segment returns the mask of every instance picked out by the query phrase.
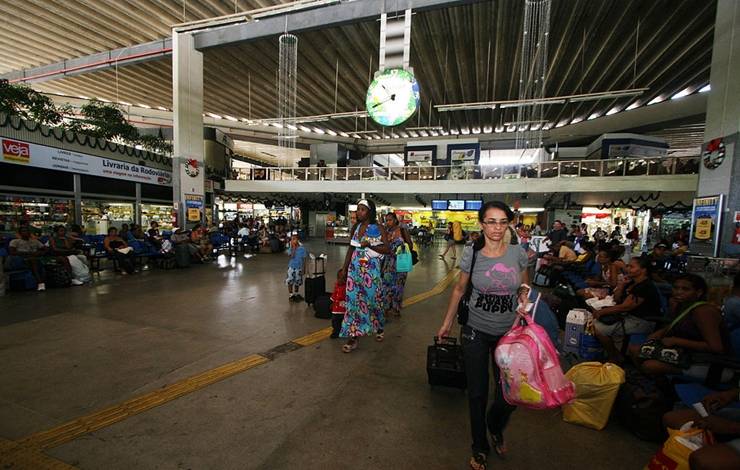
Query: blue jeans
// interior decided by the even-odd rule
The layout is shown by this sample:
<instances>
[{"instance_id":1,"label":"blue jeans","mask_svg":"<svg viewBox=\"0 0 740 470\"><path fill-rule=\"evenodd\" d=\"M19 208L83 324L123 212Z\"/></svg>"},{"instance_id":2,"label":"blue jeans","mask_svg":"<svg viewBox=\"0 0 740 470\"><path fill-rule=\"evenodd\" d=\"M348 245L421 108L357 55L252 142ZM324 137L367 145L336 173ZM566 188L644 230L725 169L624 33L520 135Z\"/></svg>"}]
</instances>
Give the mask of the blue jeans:
<instances>
[{"instance_id":1,"label":"blue jeans","mask_svg":"<svg viewBox=\"0 0 740 470\"><path fill-rule=\"evenodd\" d=\"M493 359L494 380L496 384L493 401L487 411L489 380L489 358L493 358L494 351L501 337L489 335L473 329L465 324L462 328L462 340L463 352L467 381L467 388L472 441L472 450L474 454L481 453L488 455L490 451L490 445L487 438L486 431L501 439L512 412L517 408L505 401L500 384L500 370Z\"/></svg>"}]
</instances>

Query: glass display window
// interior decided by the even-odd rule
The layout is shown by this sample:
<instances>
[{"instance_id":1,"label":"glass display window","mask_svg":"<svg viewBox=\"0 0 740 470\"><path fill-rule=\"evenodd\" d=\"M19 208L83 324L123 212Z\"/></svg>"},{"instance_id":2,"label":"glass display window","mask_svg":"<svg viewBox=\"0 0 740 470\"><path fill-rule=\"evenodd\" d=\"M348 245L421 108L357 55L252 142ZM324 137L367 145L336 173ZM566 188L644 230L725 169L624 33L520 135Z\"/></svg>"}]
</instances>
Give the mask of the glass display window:
<instances>
[{"instance_id":1,"label":"glass display window","mask_svg":"<svg viewBox=\"0 0 740 470\"><path fill-rule=\"evenodd\" d=\"M158 223L160 230L173 230L173 205L143 204L141 206L141 223L145 230L150 226L151 222L155 221Z\"/></svg>"},{"instance_id":2,"label":"glass display window","mask_svg":"<svg viewBox=\"0 0 740 470\"><path fill-rule=\"evenodd\" d=\"M127 224L131 225L134 221L134 202L125 202L83 199L82 202L82 222L87 234L106 234L110 227L120 228L122 224Z\"/></svg>"},{"instance_id":3,"label":"glass display window","mask_svg":"<svg viewBox=\"0 0 740 470\"><path fill-rule=\"evenodd\" d=\"M74 223L74 202L70 199L62 199L51 197L43 197L4 195L0 197L0 232L17 232L20 226L26 224L30 225L35 232L46 235L50 234L54 226L60 224L69 225Z\"/></svg>"}]
</instances>

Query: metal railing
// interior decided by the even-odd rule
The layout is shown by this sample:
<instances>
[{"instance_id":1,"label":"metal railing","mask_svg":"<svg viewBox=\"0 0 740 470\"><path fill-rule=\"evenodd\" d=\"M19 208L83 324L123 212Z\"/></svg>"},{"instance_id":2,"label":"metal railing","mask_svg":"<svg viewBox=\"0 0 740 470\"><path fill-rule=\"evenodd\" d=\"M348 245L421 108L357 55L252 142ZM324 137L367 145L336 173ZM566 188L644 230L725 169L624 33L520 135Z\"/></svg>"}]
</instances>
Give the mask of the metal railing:
<instances>
[{"instance_id":1,"label":"metal railing","mask_svg":"<svg viewBox=\"0 0 740 470\"><path fill-rule=\"evenodd\" d=\"M323 180L327 181L410 180L472 180L568 178L575 177L607 177L699 174L700 157L664 157L662 158L561 161L551 161L538 163L507 165L420 166L390 167L308 167L239 168L235 170L232 176L237 180L260 181L312 181Z\"/></svg>"}]
</instances>

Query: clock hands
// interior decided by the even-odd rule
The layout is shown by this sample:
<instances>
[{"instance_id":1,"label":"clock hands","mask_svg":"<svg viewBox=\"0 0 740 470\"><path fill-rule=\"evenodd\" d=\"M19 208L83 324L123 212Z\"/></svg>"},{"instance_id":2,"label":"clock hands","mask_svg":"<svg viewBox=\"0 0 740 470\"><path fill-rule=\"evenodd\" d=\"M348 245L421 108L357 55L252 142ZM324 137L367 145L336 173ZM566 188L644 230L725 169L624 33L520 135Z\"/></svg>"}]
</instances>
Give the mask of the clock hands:
<instances>
[{"instance_id":1,"label":"clock hands","mask_svg":"<svg viewBox=\"0 0 740 470\"><path fill-rule=\"evenodd\" d=\"M389 101L394 101L396 96L396 94L392 94L389 99L376 103L373 105L372 106L373 109Z\"/></svg>"}]
</instances>

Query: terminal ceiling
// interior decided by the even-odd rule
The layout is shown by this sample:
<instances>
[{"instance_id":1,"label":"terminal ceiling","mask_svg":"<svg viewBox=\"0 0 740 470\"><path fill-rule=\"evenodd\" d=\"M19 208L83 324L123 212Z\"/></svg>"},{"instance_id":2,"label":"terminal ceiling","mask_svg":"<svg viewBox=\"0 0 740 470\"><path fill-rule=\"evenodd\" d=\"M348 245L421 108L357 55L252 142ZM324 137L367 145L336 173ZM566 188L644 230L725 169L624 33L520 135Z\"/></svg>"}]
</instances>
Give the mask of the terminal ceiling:
<instances>
[{"instance_id":1,"label":"terminal ceiling","mask_svg":"<svg viewBox=\"0 0 740 470\"><path fill-rule=\"evenodd\" d=\"M666 99L683 90L695 91L709 83L716 2L703 0L553 0L549 50L550 63L545 96L555 96L643 87L650 88L642 97L548 106L544 120L552 125L600 116L613 109L621 110L636 102L641 106L658 97ZM411 63L421 87L422 110L402 127L441 126L446 130L459 131L496 127L515 120L516 109L438 112L429 105L496 100L516 100L524 0L474 1L467 5L417 13L413 18ZM9 26L0 31L0 74L167 37L173 24L276 5L280 0L73 0L58 2L50 0L2 1ZM298 116L361 110L371 73L378 68L379 23L375 21L299 33ZM259 119L276 117L277 37L206 50L204 57L205 111L222 116ZM171 58L167 58L31 84L41 91L167 108L172 108ZM318 123L315 127L347 132L378 128L363 119L344 119Z\"/></svg>"}]
</instances>

